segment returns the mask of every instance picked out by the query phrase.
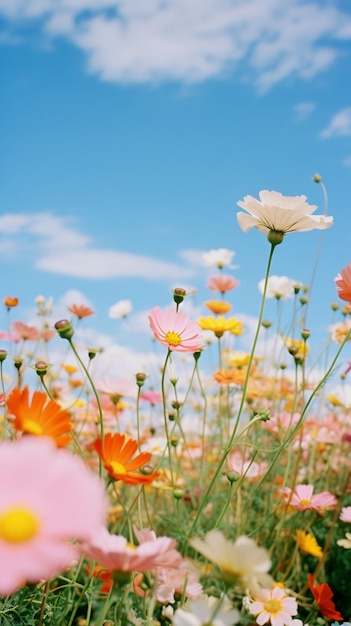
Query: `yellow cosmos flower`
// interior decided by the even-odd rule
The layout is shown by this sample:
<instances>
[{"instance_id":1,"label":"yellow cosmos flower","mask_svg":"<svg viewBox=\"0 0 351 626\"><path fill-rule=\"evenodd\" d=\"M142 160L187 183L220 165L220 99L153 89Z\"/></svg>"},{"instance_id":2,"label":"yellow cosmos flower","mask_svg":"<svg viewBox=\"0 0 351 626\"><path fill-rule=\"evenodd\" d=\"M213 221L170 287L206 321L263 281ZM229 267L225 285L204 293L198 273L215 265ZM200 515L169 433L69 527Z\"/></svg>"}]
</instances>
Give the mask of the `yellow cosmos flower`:
<instances>
[{"instance_id":1,"label":"yellow cosmos flower","mask_svg":"<svg viewBox=\"0 0 351 626\"><path fill-rule=\"evenodd\" d=\"M231 310L232 306L231 304L222 300L211 300L206 302L205 301L205 306L213 313L217 315L222 315L227 313Z\"/></svg>"},{"instance_id":2,"label":"yellow cosmos flower","mask_svg":"<svg viewBox=\"0 0 351 626\"><path fill-rule=\"evenodd\" d=\"M307 532L303 530L298 529L296 532L295 538L298 546L300 550L315 557L320 558L324 555L321 548L318 544L315 538L312 534Z\"/></svg>"},{"instance_id":3,"label":"yellow cosmos flower","mask_svg":"<svg viewBox=\"0 0 351 626\"><path fill-rule=\"evenodd\" d=\"M197 322L201 329L213 331L215 335L219 338L224 334L224 332L228 331L236 335L241 335L244 331L242 322L235 318L231 318L227 319L222 316L215 318L212 315L207 317L201 317Z\"/></svg>"}]
</instances>

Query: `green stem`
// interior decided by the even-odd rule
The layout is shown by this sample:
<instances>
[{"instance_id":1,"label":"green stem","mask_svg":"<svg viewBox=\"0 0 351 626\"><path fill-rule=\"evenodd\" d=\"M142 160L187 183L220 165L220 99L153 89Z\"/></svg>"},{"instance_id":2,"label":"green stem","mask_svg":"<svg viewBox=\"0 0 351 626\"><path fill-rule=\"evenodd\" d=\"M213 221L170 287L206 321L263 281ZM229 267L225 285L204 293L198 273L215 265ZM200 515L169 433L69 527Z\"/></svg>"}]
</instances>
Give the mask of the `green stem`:
<instances>
[{"instance_id":1,"label":"green stem","mask_svg":"<svg viewBox=\"0 0 351 626\"><path fill-rule=\"evenodd\" d=\"M246 399L246 394L251 370L262 322L264 310L268 281L274 251L276 244L271 244L270 252L267 265L265 280L258 321L249 360L239 409L231 436L206 491L190 529L190 536L191 536L196 527L202 513L207 504L210 493L221 472L223 466L233 445L244 408Z\"/></svg>"}]
</instances>

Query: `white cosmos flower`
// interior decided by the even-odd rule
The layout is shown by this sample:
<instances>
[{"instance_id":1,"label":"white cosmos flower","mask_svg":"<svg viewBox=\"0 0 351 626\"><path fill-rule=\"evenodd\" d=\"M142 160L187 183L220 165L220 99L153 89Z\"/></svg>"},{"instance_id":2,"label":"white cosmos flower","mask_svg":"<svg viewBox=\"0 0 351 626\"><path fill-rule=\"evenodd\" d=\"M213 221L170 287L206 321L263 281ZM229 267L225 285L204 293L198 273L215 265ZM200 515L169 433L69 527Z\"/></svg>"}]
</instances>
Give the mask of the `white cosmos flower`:
<instances>
[{"instance_id":1,"label":"white cosmos flower","mask_svg":"<svg viewBox=\"0 0 351 626\"><path fill-rule=\"evenodd\" d=\"M246 536L240 536L234 542L225 538L222 532L217 530L212 530L205 535L204 540L196 537L190 541L190 545L201 554L214 563L221 569L224 580L240 584L254 593L257 591L258 585L269 587L273 584L273 580L268 573L271 563L268 552L265 548L257 546L254 540Z\"/></svg>"},{"instance_id":2,"label":"white cosmos flower","mask_svg":"<svg viewBox=\"0 0 351 626\"><path fill-rule=\"evenodd\" d=\"M253 227L255 227L260 231L268 234L272 231L281 233L307 231L315 229L325 229L329 227L333 224L333 217L321 215L310 215L316 210L317 206L313 205L309 205L306 201L306 196L283 196L280 192L263 190L259 192L260 201L249 195L237 203L241 208L245 209L247 213L241 212L237 213L237 219L240 227L245 233Z\"/></svg>"},{"instance_id":3,"label":"white cosmos flower","mask_svg":"<svg viewBox=\"0 0 351 626\"><path fill-rule=\"evenodd\" d=\"M207 252L203 254L203 261L206 266L212 267L216 267L220 269L224 267L235 267L231 265L233 257L235 256L235 252L228 249L222 248L214 249Z\"/></svg>"},{"instance_id":4,"label":"white cosmos flower","mask_svg":"<svg viewBox=\"0 0 351 626\"><path fill-rule=\"evenodd\" d=\"M206 596L205 594L196 599L188 601L186 605L186 609L179 608L175 612L171 619L174 626L207 626L210 624L214 626L232 626L238 622L240 618L240 614L236 609L232 609L227 597L223 597L219 599L212 596Z\"/></svg>"},{"instance_id":5,"label":"white cosmos flower","mask_svg":"<svg viewBox=\"0 0 351 626\"><path fill-rule=\"evenodd\" d=\"M268 281L266 295L267 298L272 298L283 299L292 298L294 295L294 288L302 286L296 281L285 276L273 276L273 275L268 278ZM263 278L258 284L259 289L261 293L263 293L265 281Z\"/></svg>"},{"instance_id":6,"label":"white cosmos flower","mask_svg":"<svg viewBox=\"0 0 351 626\"><path fill-rule=\"evenodd\" d=\"M113 319L123 318L127 316L132 310L132 305L130 300L120 300L113 305L109 308L108 313L109 317Z\"/></svg>"}]
</instances>

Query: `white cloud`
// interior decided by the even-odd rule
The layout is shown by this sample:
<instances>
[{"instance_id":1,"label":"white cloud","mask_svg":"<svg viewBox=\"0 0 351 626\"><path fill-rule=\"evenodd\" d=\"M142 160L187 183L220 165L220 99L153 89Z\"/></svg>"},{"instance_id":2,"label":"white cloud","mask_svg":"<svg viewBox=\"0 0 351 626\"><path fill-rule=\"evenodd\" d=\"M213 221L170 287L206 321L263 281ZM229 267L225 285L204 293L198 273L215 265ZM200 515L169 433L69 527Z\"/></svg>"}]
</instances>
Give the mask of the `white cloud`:
<instances>
[{"instance_id":1,"label":"white cloud","mask_svg":"<svg viewBox=\"0 0 351 626\"><path fill-rule=\"evenodd\" d=\"M351 155L347 155L349 156L346 156L343 160L342 164L347 167L351 167Z\"/></svg>"},{"instance_id":2,"label":"white cloud","mask_svg":"<svg viewBox=\"0 0 351 626\"><path fill-rule=\"evenodd\" d=\"M315 109L316 108L314 103L312 102L301 102L294 107L294 111L296 119L297 122L301 122L303 121L312 114Z\"/></svg>"},{"instance_id":3,"label":"white cloud","mask_svg":"<svg viewBox=\"0 0 351 626\"><path fill-rule=\"evenodd\" d=\"M320 137L324 138L328 138L338 136L351 136L351 106L342 109L335 114L331 119L327 127L320 133Z\"/></svg>"},{"instance_id":4,"label":"white cloud","mask_svg":"<svg viewBox=\"0 0 351 626\"><path fill-rule=\"evenodd\" d=\"M4 256L32 252L38 254L34 264L40 270L78 278L107 279L126 276L143 278L151 280L165 280L173 282L188 279L193 275L193 270L189 266L168 262L153 257L112 250L107 250L94 247L91 238L80 232L72 226L72 219L65 217L59 217L47 212L31 214L6 214L0 217L1 252Z\"/></svg>"},{"instance_id":5,"label":"white cloud","mask_svg":"<svg viewBox=\"0 0 351 626\"><path fill-rule=\"evenodd\" d=\"M177 265L150 257L112 250L106 250L87 248L78 250L71 250L62 254L60 250L56 253L51 252L37 261L36 267L42 270L64 275L68 275L79 278L108 279L125 276L159 280L164 279L173 280L191 275L191 270Z\"/></svg>"},{"instance_id":6,"label":"white cloud","mask_svg":"<svg viewBox=\"0 0 351 626\"><path fill-rule=\"evenodd\" d=\"M174 80L185 83L196 83L237 71L245 79L255 82L259 89L265 90L282 80L292 77L308 79L329 67L340 53L337 44L339 40L351 38L351 16L335 6L314 0L304 3L299 0L185 0L56 0L0 0L0 13L13 20L41 19L46 36L52 38L63 35L74 45L86 53L88 70L98 75L102 80L124 83L144 83Z\"/></svg>"}]
</instances>

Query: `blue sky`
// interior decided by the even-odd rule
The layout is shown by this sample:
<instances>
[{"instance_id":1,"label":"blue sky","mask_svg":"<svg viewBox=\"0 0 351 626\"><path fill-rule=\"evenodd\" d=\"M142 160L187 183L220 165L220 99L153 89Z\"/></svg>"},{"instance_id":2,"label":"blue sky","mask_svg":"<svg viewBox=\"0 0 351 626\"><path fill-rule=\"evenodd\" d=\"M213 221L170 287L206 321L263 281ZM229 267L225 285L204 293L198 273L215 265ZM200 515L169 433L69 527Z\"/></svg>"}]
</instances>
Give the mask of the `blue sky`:
<instances>
[{"instance_id":1,"label":"blue sky","mask_svg":"<svg viewBox=\"0 0 351 626\"><path fill-rule=\"evenodd\" d=\"M13 318L33 321L35 296L54 297L53 319L68 315L65 306L73 300L90 304L97 315L84 323L88 343L112 341L122 347L135 337L134 330L152 306L170 304L170 289L175 286L196 287L197 293L186 305L195 316L211 294L205 289L208 275L215 273L202 265L202 252L222 247L236 251L232 273L241 284L230 296L234 315L257 316L260 300L257 284L264 275L269 246L264 235L257 232L242 233L236 222L237 202L248 194L256 196L261 189L277 190L286 195L304 195L324 212L322 188L311 179L320 172L329 194L329 214L334 216L335 225L324 233L307 325L317 337L330 324L330 302L337 300L333 278L351 259L350 237L351 215L351 14L349 1L243 0L0 0L1 89L0 146L0 250L2 270L2 296L17 295L21 303ZM309 285L320 239L319 231L288 235L275 253L272 272ZM128 324L108 318L108 308L120 299L131 299L134 308ZM267 317L274 310L268 302Z\"/></svg>"}]
</instances>

